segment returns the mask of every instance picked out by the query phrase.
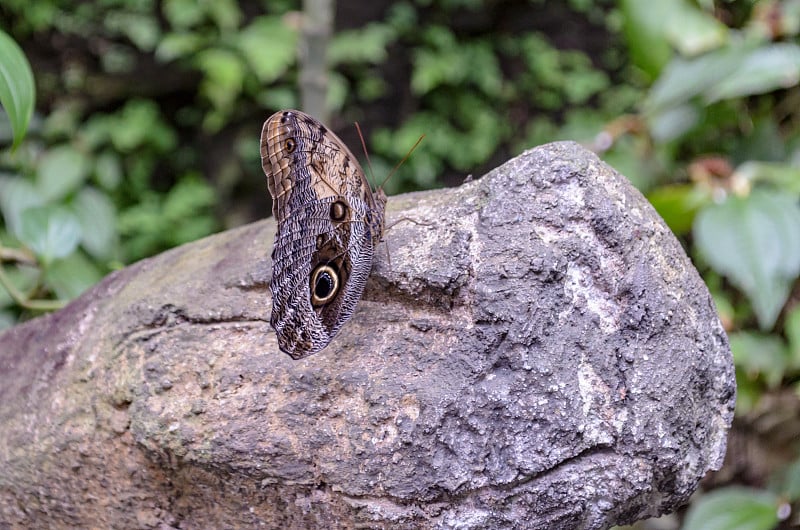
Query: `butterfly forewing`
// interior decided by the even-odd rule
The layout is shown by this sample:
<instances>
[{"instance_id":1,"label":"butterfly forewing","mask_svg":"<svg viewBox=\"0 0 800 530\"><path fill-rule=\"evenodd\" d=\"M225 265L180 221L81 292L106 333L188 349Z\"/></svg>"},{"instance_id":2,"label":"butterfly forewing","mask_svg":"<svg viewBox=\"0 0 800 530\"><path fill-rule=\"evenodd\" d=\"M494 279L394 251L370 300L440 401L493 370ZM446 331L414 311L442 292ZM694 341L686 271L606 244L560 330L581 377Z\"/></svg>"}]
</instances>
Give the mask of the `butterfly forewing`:
<instances>
[{"instance_id":1,"label":"butterfly forewing","mask_svg":"<svg viewBox=\"0 0 800 530\"><path fill-rule=\"evenodd\" d=\"M278 224L272 255L273 264L271 286L273 303L271 323L276 332L280 349L297 359L310 355L323 349L352 315L361 296L371 268L374 248L382 234L386 198L381 189L373 193L357 160L339 138L314 118L294 109L273 114L263 125L261 141L262 164L273 200L273 214Z\"/></svg>"}]
</instances>

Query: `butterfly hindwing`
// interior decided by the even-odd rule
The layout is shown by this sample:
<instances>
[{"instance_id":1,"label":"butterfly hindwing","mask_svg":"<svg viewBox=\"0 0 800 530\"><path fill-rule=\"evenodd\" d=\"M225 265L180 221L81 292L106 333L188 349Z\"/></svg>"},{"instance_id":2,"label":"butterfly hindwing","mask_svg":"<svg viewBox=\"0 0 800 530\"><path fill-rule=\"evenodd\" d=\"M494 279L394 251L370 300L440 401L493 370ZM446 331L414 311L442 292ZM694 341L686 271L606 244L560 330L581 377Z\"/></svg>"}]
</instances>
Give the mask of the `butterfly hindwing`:
<instances>
[{"instance_id":1,"label":"butterfly hindwing","mask_svg":"<svg viewBox=\"0 0 800 530\"><path fill-rule=\"evenodd\" d=\"M316 353L325 347L352 315L361 296L371 269L374 247L381 238L386 197L380 189L374 195L357 160L338 137L313 118L300 111L279 111L266 121L262 130L261 149L262 163L273 200L273 214L279 223L272 254L273 264L271 287L273 302L271 323L276 332L280 349L297 359Z\"/></svg>"}]
</instances>

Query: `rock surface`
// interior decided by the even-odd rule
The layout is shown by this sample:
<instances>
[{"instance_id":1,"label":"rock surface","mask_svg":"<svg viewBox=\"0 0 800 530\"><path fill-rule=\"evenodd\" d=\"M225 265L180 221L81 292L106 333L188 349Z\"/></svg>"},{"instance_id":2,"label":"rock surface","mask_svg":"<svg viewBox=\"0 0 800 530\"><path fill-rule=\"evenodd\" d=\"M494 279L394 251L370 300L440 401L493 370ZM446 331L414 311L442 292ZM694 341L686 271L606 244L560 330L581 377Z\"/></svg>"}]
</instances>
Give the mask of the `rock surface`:
<instances>
[{"instance_id":1,"label":"rock surface","mask_svg":"<svg viewBox=\"0 0 800 530\"><path fill-rule=\"evenodd\" d=\"M62 311L25 323L0 336L0 526L155 528L471 528L600 529L667 512L685 503L706 471L721 466L735 399L734 371L727 340L703 282L679 244L645 199L621 176L575 143L554 143L528 151L480 179L456 188L392 197L387 224L404 217L427 225L401 221L387 232L389 254L379 247L369 284L353 318L323 352L298 362L279 352L269 323L270 252L275 226L269 219L186 245L113 274Z\"/></svg>"}]
</instances>

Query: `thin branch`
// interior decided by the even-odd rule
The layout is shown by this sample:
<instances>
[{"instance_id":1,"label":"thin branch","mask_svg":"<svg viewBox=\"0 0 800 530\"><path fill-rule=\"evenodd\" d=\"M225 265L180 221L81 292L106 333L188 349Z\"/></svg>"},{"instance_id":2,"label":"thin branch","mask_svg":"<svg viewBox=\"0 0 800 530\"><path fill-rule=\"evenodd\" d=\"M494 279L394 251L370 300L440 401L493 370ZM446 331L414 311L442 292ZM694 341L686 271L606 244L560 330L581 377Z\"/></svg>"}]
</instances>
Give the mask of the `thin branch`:
<instances>
[{"instance_id":1,"label":"thin branch","mask_svg":"<svg viewBox=\"0 0 800 530\"><path fill-rule=\"evenodd\" d=\"M67 302L62 300L31 300L15 287L6 274L1 262L0 264L0 285L6 289L16 304L23 308L38 311L54 311L63 308Z\"/></svg>"}]
</instances>

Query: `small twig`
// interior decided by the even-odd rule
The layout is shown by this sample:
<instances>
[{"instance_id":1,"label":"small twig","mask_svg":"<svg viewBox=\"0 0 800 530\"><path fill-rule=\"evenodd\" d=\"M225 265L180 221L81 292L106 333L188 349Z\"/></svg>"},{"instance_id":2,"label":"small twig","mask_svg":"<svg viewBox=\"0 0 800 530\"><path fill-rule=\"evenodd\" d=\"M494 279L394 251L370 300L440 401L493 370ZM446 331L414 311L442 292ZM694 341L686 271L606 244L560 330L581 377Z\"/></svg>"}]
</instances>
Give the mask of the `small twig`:
<instances>
[{"instance_id":1,"label":"small twig","mask_svg":"<svg viewBox=\"0 0 800 530\"><path fill-rule=\"evenodd\" d=\"M26 249L11 248L0 245L0 262L14 262L22 264L35 266L37 262L34 254Z\"/></svg>"},{"instance_id":2,"label":"small twig","mask_svg":"<svg viewBox=\"0 0 800 530\"><path fill-rule=\"evenodd\" d=\"M8 292L16 304L25 309L40 311L54 311L62 308L66 305L66 301L60 300L31 300L16 288L6 274L2 265L2 261L0 261L0 283ZM13 250L11 249L1 249L4 250ZM36 263L34 259L33 263Z\"/></svg>"}]
</instances>

